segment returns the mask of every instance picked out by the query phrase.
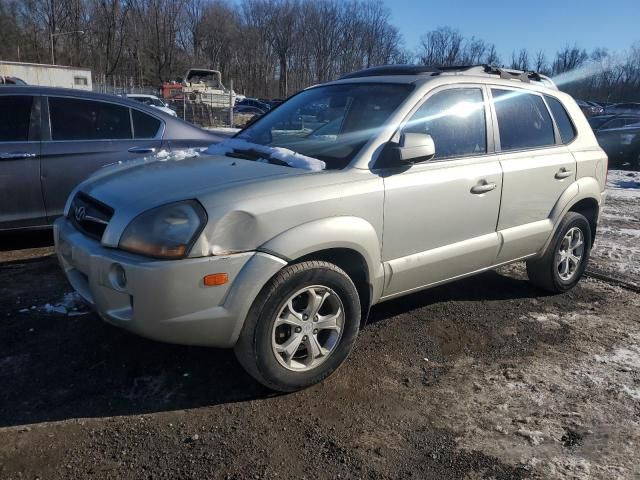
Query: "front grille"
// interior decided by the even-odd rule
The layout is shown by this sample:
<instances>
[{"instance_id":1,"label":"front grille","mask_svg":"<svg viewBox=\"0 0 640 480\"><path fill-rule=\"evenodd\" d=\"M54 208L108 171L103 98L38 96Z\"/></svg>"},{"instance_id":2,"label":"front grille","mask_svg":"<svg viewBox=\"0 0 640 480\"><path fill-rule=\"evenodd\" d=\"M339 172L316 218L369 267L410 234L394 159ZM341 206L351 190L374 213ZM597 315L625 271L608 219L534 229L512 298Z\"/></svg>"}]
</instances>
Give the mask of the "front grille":
<instances>
[{"instance_id":1,"label":"front grille","mask_svg":"<svg viewBox=\"0 0 640 480\"><path fill-rule=\"evenodd\" d=\"M82 192L78 192L72 202L68 215L71 221L78 229L88 236L100 241L108 224L114 213L113 209L87 195Z\"/></svg>"}]
</instances>

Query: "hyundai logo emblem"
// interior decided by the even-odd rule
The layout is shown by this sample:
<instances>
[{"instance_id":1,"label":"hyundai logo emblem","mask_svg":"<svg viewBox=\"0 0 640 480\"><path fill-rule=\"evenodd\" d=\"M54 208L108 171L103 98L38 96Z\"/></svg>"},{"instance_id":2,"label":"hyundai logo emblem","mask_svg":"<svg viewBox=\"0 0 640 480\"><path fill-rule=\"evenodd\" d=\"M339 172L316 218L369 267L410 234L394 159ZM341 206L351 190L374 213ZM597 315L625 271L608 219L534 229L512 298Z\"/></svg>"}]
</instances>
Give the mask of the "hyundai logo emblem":
<instances>
[{"instance_id":1,"label":"hyundai logo emblem","mask_svg":"<svg viewBox=\"0 0 640 480\"><path fill-rule=\"evenodd\" d=\"M86 215L86 210L84 206L79 206L74 209L74 214L76 221L81 222L85 219Z\"/></svg>"}]
</instances>

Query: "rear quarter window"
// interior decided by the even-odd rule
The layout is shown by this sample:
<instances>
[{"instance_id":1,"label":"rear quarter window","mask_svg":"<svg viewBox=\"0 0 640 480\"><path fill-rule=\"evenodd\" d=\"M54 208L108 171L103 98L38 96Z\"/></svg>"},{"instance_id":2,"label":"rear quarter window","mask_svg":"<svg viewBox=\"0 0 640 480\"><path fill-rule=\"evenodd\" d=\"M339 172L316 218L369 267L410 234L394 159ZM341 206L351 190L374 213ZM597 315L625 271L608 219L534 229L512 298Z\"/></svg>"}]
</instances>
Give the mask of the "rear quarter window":
<instances>
[{"instance_id":1,"label":"rear quarter window","mask_svg":"<svg viewBox=\"0 0 640 480\"><path fill-rule=\"evenodd\" d=\"M149 115L134 109L132 109L132 116L134 128L134 137L137 139L148 139L155 138L159 131L161 125L161 121Z\"/></svg>"},{"instance_id":2,"label":"rear quarter window","mask_svg":"<svg viewBox=\"0 0 640 480\"><path fill-rule=\"evenodd\" d=\"M491 89L497 117L502 151L521 150L555 145L555 139L553 123L544 101L540 95L517 90Z\"/></svg>"},{"instance_id":3,"label":"rear quarter window","mask_svg":"<svg viewBox=\"0 0 640 480\"><path fill-rule=\"evenodd\" d=\"M576 130L565 108L559 100L550 96L544 96L554 118L561 137L562 143L566 144L571 142L576 136Z\"/></svg>"}]
</instances>

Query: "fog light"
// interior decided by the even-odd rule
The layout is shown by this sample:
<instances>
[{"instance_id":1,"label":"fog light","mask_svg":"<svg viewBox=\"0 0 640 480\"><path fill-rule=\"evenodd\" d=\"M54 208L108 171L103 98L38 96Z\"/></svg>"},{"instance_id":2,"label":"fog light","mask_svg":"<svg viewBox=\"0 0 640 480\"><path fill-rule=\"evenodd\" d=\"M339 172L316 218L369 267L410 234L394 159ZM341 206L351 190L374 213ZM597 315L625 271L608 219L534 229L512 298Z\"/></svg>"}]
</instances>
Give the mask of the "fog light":
<instances>
[{"instance_id":1,"label":"fog light","mask_svg":"<svg viewBox=\"0 0 640 480\"><path fill-rule=\"evenodd\" d=\"M216 274L211 274L204 276L203 281L205 286L218 286L226 284L228 281L228 273L214 273Z\"/></svg>"},{"instance_id":2,"label":"fog light","mask_svg":"<svg viewBox=\"0 0 640 480\"><path fill-rule=\"evenodd\" d=\"M127 283L125 269L119 264L115 263L111 265L109 272L109 279L113 287L118 290L123 290L126 286Z\"/></svg>"}]
</instances>

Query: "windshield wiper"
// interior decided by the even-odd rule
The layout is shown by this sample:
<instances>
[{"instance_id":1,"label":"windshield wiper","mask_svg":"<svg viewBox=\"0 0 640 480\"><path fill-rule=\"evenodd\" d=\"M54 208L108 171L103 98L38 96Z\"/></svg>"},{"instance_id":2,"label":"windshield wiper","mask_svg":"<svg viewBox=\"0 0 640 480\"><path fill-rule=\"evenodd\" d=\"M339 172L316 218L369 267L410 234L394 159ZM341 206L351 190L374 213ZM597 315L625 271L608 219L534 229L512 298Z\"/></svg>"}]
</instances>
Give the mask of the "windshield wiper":
<instances>
[{"instance_id":1,"label":"windshield wiper","mask_svg":"<svg viewBox=\"0 0 640 480\"><path fill-rule=\"evenodd\" d=\"M233 151L227 152L225 155L229 157L236 158L244 159L254 161L264 160L272 164L284 166L290 166L289 164L283 161L276 158L272 158L271 154L266 154L262 152L258 151L254 149L238 149L234 148Z\"/></svg>"}]
</instances>

